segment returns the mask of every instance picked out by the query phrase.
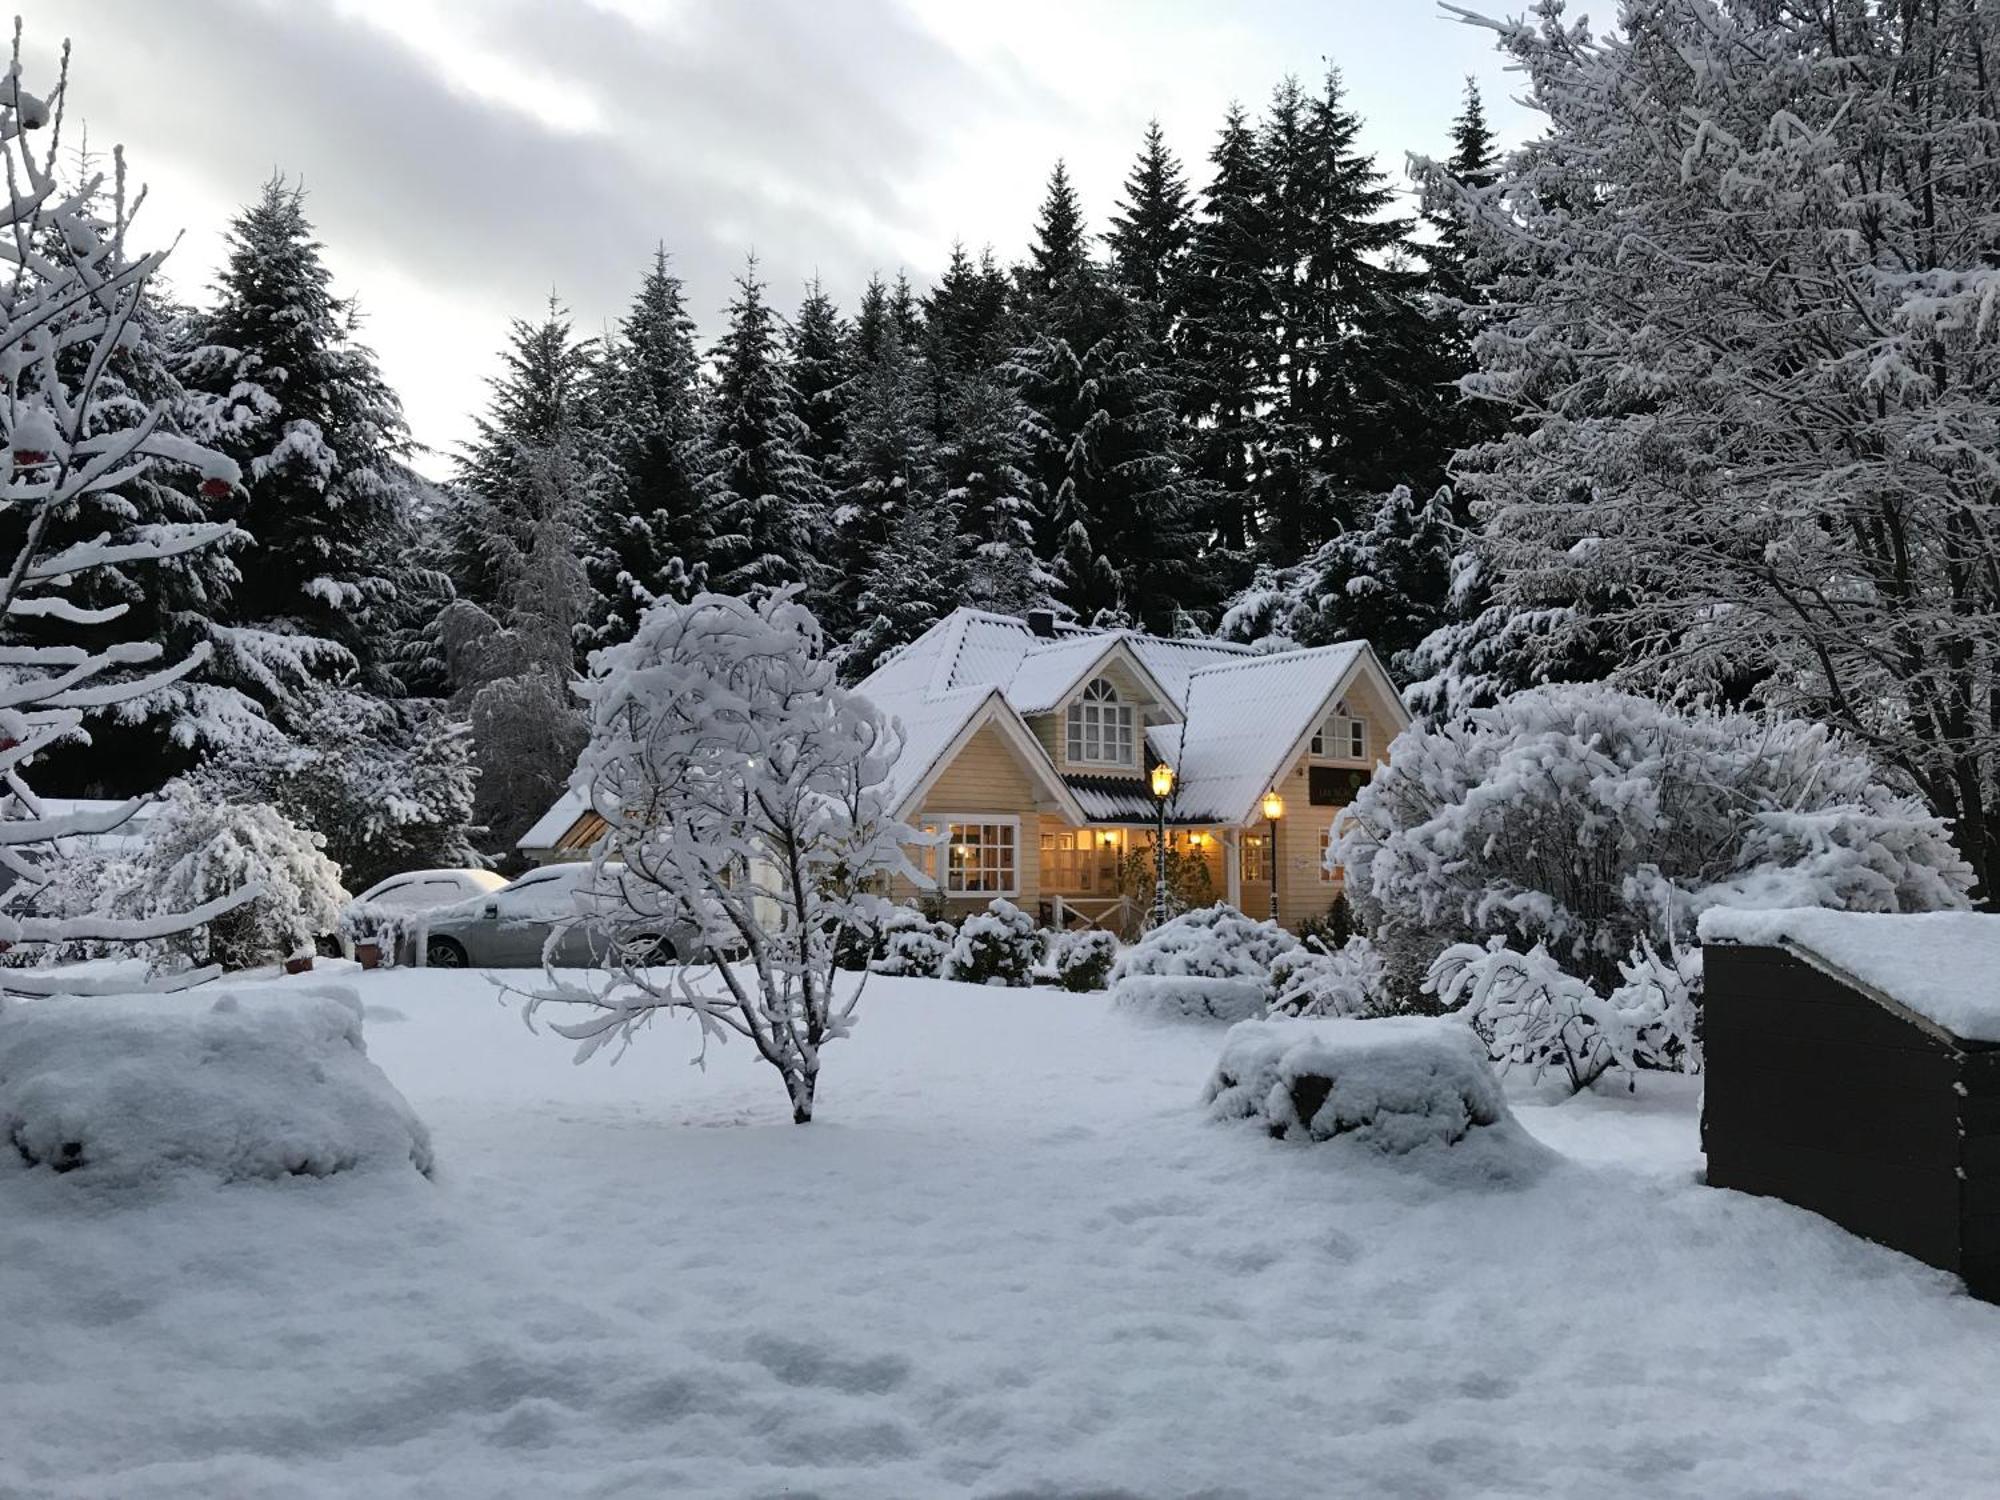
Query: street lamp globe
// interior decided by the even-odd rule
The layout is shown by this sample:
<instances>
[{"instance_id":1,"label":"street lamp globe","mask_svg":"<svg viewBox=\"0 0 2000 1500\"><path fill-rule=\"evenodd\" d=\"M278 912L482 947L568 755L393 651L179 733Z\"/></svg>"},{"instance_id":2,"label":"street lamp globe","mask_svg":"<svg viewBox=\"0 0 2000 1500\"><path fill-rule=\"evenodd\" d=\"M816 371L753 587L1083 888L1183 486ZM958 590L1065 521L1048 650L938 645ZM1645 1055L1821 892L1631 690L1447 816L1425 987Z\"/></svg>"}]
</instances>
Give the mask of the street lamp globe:
<instances>
[{"instance_id":1,"label":"street lamp globe","mask_svg":"<svg viewBox=\"0 0 2000 1500\"><path fill-rule=\"evenodd\" d=\"M1163 802L1171 795L1175 777L1171 767L1163 761L1154 766L1150 773L1150 788L1153 796Z\"/></svg>"},{"instance_id":2,"label":"street lamp globe","mask_svg":"<svg viewBox=\"0 0 2000 1500\"><path fill-rule=\"evenodd\" d=\"M1284 816L1284 803L1281 795L1274 789L1265 794L1262 800L1262 810L1266 819L1274 822Z\"/></svg>"}]
</instances>

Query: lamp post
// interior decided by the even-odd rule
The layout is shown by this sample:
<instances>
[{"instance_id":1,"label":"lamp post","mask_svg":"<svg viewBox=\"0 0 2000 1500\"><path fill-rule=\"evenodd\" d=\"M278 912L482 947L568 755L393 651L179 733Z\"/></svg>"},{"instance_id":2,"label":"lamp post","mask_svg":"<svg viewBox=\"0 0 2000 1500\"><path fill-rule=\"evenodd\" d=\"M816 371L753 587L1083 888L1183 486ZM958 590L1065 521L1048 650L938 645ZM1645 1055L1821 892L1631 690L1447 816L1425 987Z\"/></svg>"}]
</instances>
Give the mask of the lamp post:
<instances>
[{"instance_id":1,"label":"lamp post","mask_svg":"<svg viewBox=\"0 0 2000 1500\"><path fill-rule=\"evenodd\" d=\"M1155 840L1156 874L1153 920L1156 927L1168 920L1168 886L1165 836L1166 830L1166 808L1173 789L1174 775L1172 768L1163 761L1154 766L1150 774L1149 782L1156 809L1156 836Z\"/></svg>"},{"instance_id":2,"label":"lamp post","mask_svg":"<svg viewBox=\"0 0 2000 1500\"><path fill-rule=\"evenodd\" d=\"M1275 924L1279 918L1279 901L1277 840L1278 820L1283 816L1284 806L1282 796L1274 789L1266 793L1262 801L1262 810L1268 821L1268 848L1270 863L1270 918Z\"/></svg>"}]
</instances>

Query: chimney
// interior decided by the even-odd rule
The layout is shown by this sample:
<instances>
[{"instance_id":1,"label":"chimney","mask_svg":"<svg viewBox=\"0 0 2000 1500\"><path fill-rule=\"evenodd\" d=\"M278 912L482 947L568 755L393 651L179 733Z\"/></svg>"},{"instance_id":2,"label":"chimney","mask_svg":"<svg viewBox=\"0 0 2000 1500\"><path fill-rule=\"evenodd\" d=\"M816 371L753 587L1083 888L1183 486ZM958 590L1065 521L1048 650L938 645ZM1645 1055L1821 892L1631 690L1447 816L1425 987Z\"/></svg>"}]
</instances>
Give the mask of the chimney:
<instances>
[{"instance_id":1,"label":"chimney","mask_svg":"<svg viewBox=\"0 0 2000 1500\"><path fill-rule=\"evenodd\" d=\"M1052 639L1056 636L1054 611L1049 609L1031 609L1025 616L1028 627L1033 635L1046 639Z\"/></svg>"}]
</instances>

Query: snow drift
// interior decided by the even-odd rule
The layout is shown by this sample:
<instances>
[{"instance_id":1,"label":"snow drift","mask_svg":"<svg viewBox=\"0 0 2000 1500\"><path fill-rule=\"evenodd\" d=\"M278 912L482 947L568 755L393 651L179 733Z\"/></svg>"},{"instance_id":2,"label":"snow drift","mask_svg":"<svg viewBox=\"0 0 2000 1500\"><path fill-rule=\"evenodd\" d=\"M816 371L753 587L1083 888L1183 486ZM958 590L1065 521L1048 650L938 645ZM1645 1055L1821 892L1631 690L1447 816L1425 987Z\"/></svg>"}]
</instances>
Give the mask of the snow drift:
<instances>
[{"instance_id":1,"label":"snow drift","mask_svg":"<svg viewBox=\"0 0 2000 1500\"><path fill-rule=\"evenodd\" d=\"M1298 1133L1318 1142L1349 1134L1389 1154L1403 1154L1425 1146L1457 1144L1478 1128L1513 1124L1503 1093L1478 1039L1459 1021L1425 1016L1366 1019L1244 1021L1231 1028L1204 1097L1216 1119L1258 1119L1278 1138Z\"/></svg>"},{"instance_id":2,"label":"snow drift","mask_svg":"<svg viewBox=\"0 0 2000 1500\"><path fill-rule=\"evenodd\" d=\"M433 1162L428 1130L365 1051L360 1000L346 988L279 984L150 996L65 997L15 1004L0 1012L0 1132L25 1162L125 1185L191 1172L227 1181L411 1166L428 1175Z\"/></svg>"}]
</instances>

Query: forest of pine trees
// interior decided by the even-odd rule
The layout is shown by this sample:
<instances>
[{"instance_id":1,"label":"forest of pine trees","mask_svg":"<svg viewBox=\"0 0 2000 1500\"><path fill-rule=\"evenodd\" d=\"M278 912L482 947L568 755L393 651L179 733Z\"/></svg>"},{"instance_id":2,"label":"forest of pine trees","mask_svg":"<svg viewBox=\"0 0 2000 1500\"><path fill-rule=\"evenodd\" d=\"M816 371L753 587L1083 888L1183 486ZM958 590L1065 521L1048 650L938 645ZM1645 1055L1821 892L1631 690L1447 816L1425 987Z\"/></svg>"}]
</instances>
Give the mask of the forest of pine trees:
<instances>
[{"instance_id":1,"label":"forest of pine trees","mask_svg":"<svg viewBox=\"0 0 2000 1500\"><path fill-rule=\"evenodd\" d=\"M1453 389L1472 361L1449 304L1477 296L1451 213L1404 214L1388 168L1362 150L1335 71L1311 88L1286 79L1259 116L1232 109L1198 173L1149 125L1115 202L1089 205L1057 161L1019 264L957 245L933 287L896 271L846 291L815 281L786 298L749 258L706 332L663 244L643 267L627 310L592 338L557 300L514 325L474 435L441 487L417 476L400 407L362 340L361 309L332 286L302 187L274 176L230 226L228 257L203 307L152 307L124 379L170 401L184 429L242 466L242 489L208 502L185 480L143 487L156 512L121 524L217 513L241 528L233 543L170 570L145 606L168 641L212 646L212 670L132 706L67 765L68 794L125 795L164 770L251 791L325 834L354 881L396 862L461 858L469 843L498 856L563 787L584 731L574 689L592 651L628 639L650 601L699 589L796 583L842 648L850 681L962 603L1013 613L1043 606L1078 621L1306 644L1367 631L1390 652L1409 652L1450 616L1464 514L1444 487L1451 450L1482 434ZM1490 174L1490 137L1470 85L1449 170L1475 184Z\"/></svg>"}]
</instances>

